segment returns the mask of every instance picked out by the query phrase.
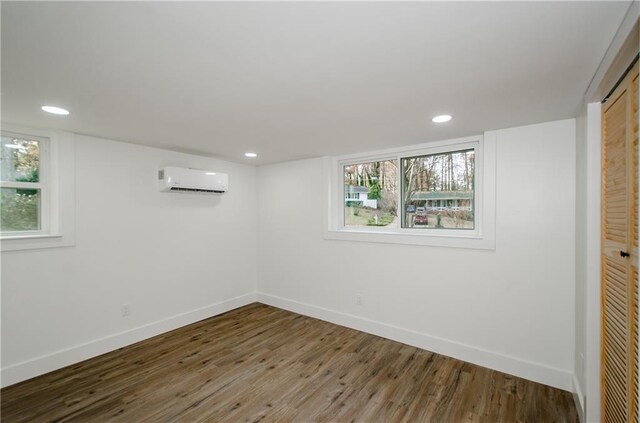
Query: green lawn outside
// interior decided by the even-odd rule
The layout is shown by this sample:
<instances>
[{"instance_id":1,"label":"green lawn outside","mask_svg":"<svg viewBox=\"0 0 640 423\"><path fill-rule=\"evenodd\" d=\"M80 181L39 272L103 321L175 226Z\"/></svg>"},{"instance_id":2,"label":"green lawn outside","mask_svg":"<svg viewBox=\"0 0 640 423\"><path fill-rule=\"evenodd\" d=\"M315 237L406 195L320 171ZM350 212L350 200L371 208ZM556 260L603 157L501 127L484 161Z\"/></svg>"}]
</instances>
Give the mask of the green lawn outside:
<instances>
[{"instance_id":1,"label":"green lawn outside","mask_svg":"<svg viewBox=\"0 0 640 423\"><path fill-rule=\"evenodd\" d=\"M378 216L378 226L386 226L394 220L394 216L388 213L379 210L362 207L345 207L345 226L372 226L376 215Z\"/></svg>"}]
</instances>

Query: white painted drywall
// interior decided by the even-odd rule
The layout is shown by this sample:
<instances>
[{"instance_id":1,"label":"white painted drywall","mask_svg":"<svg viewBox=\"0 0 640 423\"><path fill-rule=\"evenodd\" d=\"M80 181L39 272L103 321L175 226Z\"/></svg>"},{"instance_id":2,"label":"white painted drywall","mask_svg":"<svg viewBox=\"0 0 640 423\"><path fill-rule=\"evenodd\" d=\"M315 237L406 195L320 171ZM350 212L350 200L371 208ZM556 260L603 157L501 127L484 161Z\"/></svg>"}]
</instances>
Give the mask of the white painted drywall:
<instances>
[{"instance_id":1,"label":"white painted drywall","mask_svg":"<svg viewBox=\"0 0 640 423\"><path fill-rule=\"evenodd\" d=\"M576 218L575 222L576 234L575 240L576 256L575 306L575 340L574 363L574 391L577 398L576 406L582 417L580 421L584 421L585 401L584 393L585 381L585 375L584 368L586 356L586 325L585 321L586 313L586 263L587 257L586 253L587 247L586 239L587 227L586 223L587 207L587 133L587 109L585 105L576 119Z\"/></svg>"},{"instance_id":2,"label":"white painted drywall","mask_svg":"<svg viewBox=\"0 0 640 423\"><path fill-rule=\"evenodd\" d=\"M590 103L585 105L576 121L576 242L576 283L575 288L576 296L575 319L576 329L575 364L574 368L575 378L574 384L576 393L579 398L579 409L584 415L583 422L600 422L600 261L601 203L601 103Z\"/></svg>"},{"instance_id":3,"label":"white painted drywall","mask_svg":"<svg viewBox=\"0 0 640 423\"><path fill-rule=\"evenodd\" d=\"M2 253L2 354L3 384L8 384L191 322L255 299L257 236L256 215L257 201L256 168L208 158L76 135L76 244L72 247ZM230 191L223 195L165 193L158 190L157 170L164 165L192 167L229 173ZM130 317L121 317L122 304L130 304Z\"/></svg>"},{"instance_id":4,"label":"white painted drywall","mask_svg":"<svg viewBox=\"0 0 640 423\"><path fill-rule=\"evenodd\" d=\"M326 189L321 159L302 160L261 167L258 172L260 198L259 205L258 291L260 300L379 333L404 335L396 337L431 349L569 390L574 369L575 199L575 120L571 119L497 131L496 251L327 240L323 239L323 194ZM357 305L357 295L362 297L362 306ZM304 198L294 195L305 192Z\"/></svg>"}]
</instances>

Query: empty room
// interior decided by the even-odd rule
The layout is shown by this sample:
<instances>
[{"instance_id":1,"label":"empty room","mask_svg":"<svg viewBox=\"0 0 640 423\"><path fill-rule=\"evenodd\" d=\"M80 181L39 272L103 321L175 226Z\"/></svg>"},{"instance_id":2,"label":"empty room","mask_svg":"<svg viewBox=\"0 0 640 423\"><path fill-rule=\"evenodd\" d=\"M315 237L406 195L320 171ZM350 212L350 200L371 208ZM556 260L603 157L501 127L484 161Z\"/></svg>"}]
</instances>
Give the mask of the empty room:
<instances>
[{"instance_id":1,"label":"empty room","mask_svg":"<svg viewBox=\"0 0 640 423\"><path fill-rule=\"evenodd\" d=\"M638 230L639 226L638 69L640 4L636 1L506 2L251 2L1 2L0 270L1 293L0 418L2 422L433 422L638 423Z\"/></svg>"}]
</instances>

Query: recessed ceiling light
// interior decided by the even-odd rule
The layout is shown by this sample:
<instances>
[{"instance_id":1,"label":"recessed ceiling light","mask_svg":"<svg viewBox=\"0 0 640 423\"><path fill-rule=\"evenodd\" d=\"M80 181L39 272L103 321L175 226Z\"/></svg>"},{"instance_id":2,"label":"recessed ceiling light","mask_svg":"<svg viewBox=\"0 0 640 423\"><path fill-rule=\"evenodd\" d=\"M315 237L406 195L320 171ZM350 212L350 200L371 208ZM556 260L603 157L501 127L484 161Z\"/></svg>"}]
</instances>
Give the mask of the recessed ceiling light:
<instances>
[{"instance_id":1,"label":"recessed ceiling light","mask_svg":"<svg viewBox=\"0 0 640 423\"><path fill-rule=\"evenodd\" d=\"M449 121L453 118L452 117L451 115L445 115L447 114L443 115L439 115L432 118L432 121L435 123L444 123Z\"/></svg>"},{"instance_id":2,"label":"recessed ceiling light","mask_svg":"<svg viewBox=\"0 0 640 423\"><path fill-rule=\"evenodd\" d=\"M205 172L205 175L212 176L216 175L216 173L214 172Z\"/></svg>"},{"instance_id":3,"label":"recessed ceiling light","mask_svg":"<svg viewBox=\"0 0 640 423\"><path fill-rule=\"evenodd\" d=\"M245 155L246 157L253 158L257 157L257 154L252 152L246 152Z\"/></svg>"},{"instance_id":4,"label":"recessed ceiling light","mask_svg":"<svg viewBox=\"0 0 640 423\"><path fill-rule=\"evenodd\" d=\"M60 115L68 115L71 113L67 110L59 107L53 106L42 106L41 109L46 112L53 114Z\"/></svg>"}]
</instances>

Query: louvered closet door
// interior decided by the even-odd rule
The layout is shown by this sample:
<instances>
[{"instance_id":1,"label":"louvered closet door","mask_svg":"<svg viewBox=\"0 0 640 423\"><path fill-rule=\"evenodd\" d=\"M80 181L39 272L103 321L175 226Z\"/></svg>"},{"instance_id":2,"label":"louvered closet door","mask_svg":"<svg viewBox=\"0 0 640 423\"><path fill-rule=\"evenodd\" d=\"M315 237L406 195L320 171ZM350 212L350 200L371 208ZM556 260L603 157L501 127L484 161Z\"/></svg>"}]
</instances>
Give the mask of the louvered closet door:
<instances>
[{"instance_id":1,"label":"louvered closet door","mask_svg":"<svg viewBox=\"0 0 640 423\"><path fill-rule=\"evenodd\" d=\"M603 160L602 267L602 422L607 423L637 422L638 412L638 364L637 360L638 324L638 126L638 66L636 65L623 82L603 106L602 124L603 132Z\"/></svg>"}]
</instances>

